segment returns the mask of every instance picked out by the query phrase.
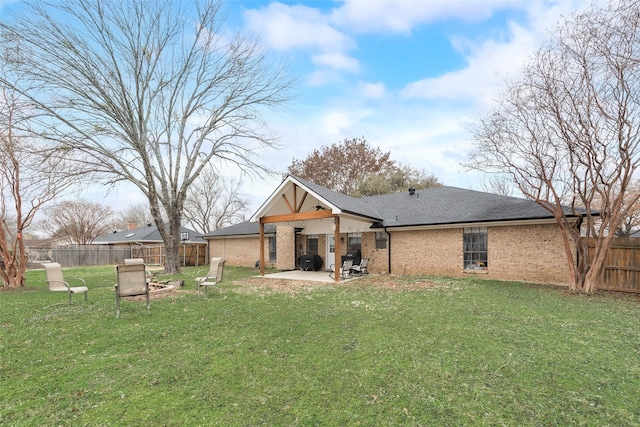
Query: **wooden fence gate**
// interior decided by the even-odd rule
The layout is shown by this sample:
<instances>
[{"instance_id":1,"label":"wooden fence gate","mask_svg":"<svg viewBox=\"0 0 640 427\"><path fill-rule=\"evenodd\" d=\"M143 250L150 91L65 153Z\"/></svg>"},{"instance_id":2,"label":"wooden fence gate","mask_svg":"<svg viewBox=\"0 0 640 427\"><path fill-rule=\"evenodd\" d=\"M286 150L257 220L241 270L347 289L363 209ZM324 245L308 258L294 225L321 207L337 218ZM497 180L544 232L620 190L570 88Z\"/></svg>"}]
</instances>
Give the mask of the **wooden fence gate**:
<instances>
[{"instance_id":1,"label":"wooden fence gate","mask_svg":"<svg viewBox=\"0 0 640 427\"><path fill-rule=\"evenodd\" d=\"M615 238L605 262L605 266L601 282L598 288L604 290L628 292L640 292L640 239L634 238ZM593 239L589 239L588 243L589 251L589 262L591 263L592 256L595 245Z\"/></svg>"}]
</instances>

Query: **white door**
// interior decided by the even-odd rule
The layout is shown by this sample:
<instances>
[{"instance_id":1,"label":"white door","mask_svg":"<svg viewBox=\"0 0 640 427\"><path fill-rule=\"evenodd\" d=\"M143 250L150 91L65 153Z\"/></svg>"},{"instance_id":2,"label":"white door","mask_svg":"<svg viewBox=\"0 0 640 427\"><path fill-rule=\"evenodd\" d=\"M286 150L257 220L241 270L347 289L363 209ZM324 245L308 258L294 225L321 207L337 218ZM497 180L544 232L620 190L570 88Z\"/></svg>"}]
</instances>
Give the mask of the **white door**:
<instances>
[{"instance_id":1,"label":"white door","mask_svg":"<svg viewBox=\"0 0 640 427\"><path fill-rule=\"evenodd\" d=\"M326 270L329 270L331 265L335 263L335 234L327 234L326 237L326 253L325 266Z\"/></svg>"}]
</instances>

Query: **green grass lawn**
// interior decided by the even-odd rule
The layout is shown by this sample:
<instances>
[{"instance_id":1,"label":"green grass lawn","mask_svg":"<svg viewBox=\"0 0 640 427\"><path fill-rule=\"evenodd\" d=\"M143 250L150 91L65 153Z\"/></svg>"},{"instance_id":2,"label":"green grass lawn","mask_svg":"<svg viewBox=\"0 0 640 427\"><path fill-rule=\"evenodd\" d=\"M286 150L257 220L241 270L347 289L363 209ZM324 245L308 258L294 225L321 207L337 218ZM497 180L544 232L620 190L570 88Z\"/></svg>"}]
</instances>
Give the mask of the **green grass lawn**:
<instances>
[{"instance_id":1,"label":"green grass lawn","mask_svg":"<svg viewBox=\"0 0 640 427\"><path fill-rule=\"evenodd\" d=\"M558 288L503 282L415 277L398 278L392 288L387 278L371 276L344 285L310 285L289 293L250 284L256 270L226 267L224 283L205 298L194 294L193 269L186 269L187 286L172 297L152 301L150 313L142 303L124 301L120 319L115 319L114 267L65 269L65 276L85 277L90 288L87 304L77 294L71 306L66 305L67 295L47 291L43 271L28 271L26 290L0 292L0 424L20 426L86 425L205 426L213 425L272 426L505 426L640 426L640 305L637 297L604 293L591 297L570 295ZM433 281L433 286L415 288L416 282Z\"/></svg>"}]
</instances>

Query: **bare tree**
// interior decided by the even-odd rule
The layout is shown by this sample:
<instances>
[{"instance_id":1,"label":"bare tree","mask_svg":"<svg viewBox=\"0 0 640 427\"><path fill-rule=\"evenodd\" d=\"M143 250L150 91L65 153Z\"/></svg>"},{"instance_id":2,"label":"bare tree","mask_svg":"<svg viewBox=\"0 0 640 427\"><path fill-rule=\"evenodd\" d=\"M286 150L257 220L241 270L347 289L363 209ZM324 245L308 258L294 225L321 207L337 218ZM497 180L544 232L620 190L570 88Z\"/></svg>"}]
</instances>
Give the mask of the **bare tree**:
<instances>
[{"instance_id":1,"label":"bare tree","mask_svg":"<svg viewBox=\"0 0 640 427\"><path fill-rule=\"evenodd\" d=\"M634 180L629 186L626 191L626 195L623 202L623 212L626 212L622 221L615 231L616 237L623 237L627 238L640 229L640 180ZM592 205L596 209L601 209L602 203L599 197L599 194L596 194Z\"/></svg>"},{"instance_id":2,"label":"bare tree","mask_svg":"<svg viewBox=\"0 0 640 427\"><path fill-rule=\"evenodd\" d=\"M604 267L605 259L615 233L639 196L630 194L630 185L639 162L640 122L640 4L624 1L605 7L592 6L587 12L574 15L557 29L554 37L525 68L523 77L510 85L494 111L483 118L475 129L477 149L471 157L470 166L478 170L508 174L523 194L539 203L553 214L561 230L571 278L570 289L591 294L597 289ZM587 242L580 237L595 237L595 246L590 266L587 257ZM599 216L593 210L598 199Z\"/></svg>"},{"instance_id":3,"label":"bare tree","mask_svg":"<svg viewBox=\"0 0 640 427\"><path fill-rule=\"evenodd\" d=\"M47 217L40 225L41 229L52 231L52 237L56 237L65 243L75 245L83 245L90 244L97 237L114 229L115 219L115 212L111 207L83 200L67 200L44 209L43 212Z\"/></svg>"},{"instance_id":4,"label":"bare tree","mask_svg":"<svg viewBox=\"0 0 640 427\"><path fill-rule=\"evenodd\" d=\"M24 232L32 223L36 215L41 208L78 181L68 175L68 164L60 158L42 150L28 132L30 117L29 106L15 92L5 86L0 85L0 268L0 277L4 286L15 287L24 286L26 266L28 261L24 243Z\"/></svg>"},{"instance_id":5,"label":"bare tree","mask_svg":"<svg viewBox=\"0 0 640 427\"><path fill-rule=\"evenodd\" d=\"M483 191L491 193L496 194L507 196L513 196L514 186L513 182L511 182L507 176L501 175L490 175L489 177L481 182L481 187Z\"/></svg>"},{"instance_id":6,"label":"bare tree","mask_svg":"<svg viewBox=\"0 0 640 427\"><path fill-rule=\"evenodd\" d=\"M627 195L623 203L623 212L627 212L623 220L616 230L616 237L629 237L640 229L640 181L636 180L629 187L626 192Z\"/></svg>"},{"instance_id":7,"label":"bare tree","mask_svg":"<svg viewBox=\"0 0 640 427\"><path fill-rule=\"evenodd\" d=\"M180 2L169 0L62 0L58 2L30 2L0 22L4 42L19 58L15 66L30 79L30 87L16 86L41 114L40 126L50 139L57 139L60 146L90 155L95 170L109 175L111 184L125 179L137 186L147 197L152 215L165 244L167 253L165 273L180 271L179 249L180 229L187 190L205 167L215 162L230 162L251 175L266 172L269 168L258 163L260 151L277 145L264 122L263 111L277 106L288 100L292 83L282 66L269 60L261 50L256 40L238 35L227 37L221 29L220 2L211 0Z\"/></svg>"},{"instance_id":8,"label":"bare tree","mask_svg":"<svg viewBox=\"0 0 640 427\"><path fill-rule=\"evenodd\" d=\"M242 185L242 180L226 180L220 177L213 168L206 168L190 188L185 203L184 217L188 225L200 233L206 233L242 221L247 212L248 202L239 192Z\"/></svg>"},{"instance_id":9,"label":"bare tree","mask_svg":"<svg viewBox=\"0 0 640 427\"><path fill-rule=\"evenodd\" d=\"M154 221L147 203L139 203L137 204L128 206L120 212L120 217L118 223L114 228L124 230L131 224L136 224L136 226L143 226L154 222Z\"/></svg>"}]
</instances>

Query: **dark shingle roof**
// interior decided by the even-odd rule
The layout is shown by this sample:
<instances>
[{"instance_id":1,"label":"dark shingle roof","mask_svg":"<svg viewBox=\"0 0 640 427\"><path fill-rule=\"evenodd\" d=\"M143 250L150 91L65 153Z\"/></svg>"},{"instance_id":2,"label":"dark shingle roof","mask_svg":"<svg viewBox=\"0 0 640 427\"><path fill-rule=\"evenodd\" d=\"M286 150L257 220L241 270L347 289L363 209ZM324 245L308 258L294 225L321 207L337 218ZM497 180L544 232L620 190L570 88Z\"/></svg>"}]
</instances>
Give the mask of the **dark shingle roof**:
<instances>
[{"instance_id":1,"label":"dark shingle roof","mask_svg":"<svg viewBox=\"0 0 640 427\"><path fill-rule=\"evenodd\" d=\"M141 227L131 230L118 231L106 234L96 237L93 242L95 244L108 244L128 242L145 242L162 243L163 241L156 225L152 224L145 227ZM202 238L201 234L185 227L181 227L181 232L189 232L189 238L188 242L198 241Z\"/></svg>"},{"instance_id":2,"label":"dark shingle roof","mask_svg":"<svg viewBox=\"0 0 640 427\"><path fill-rule=\"evenodd\" d=\"M553 219L553 214L532 200L446 186L417 190L412 195L409 191L361 198L354 198L325 188L305 180L294 177L298 181L343 211L380 220L383 226L393 227L483 222L542 219Z\"/></svg>"},{"instance_id":3,"label":"dark shingle roof","mask_svg":"<svg viewBox=\"0 0 640 427\"><path fill-rule=\"evenodd\" d=\"M259 234L259 223L255 222L246 221L241 223L229 226L206 234L202 237L217 237L234 236L251 235L255 235ZM275 224L265 224L265 234L275 234L276 230Z\"/></svg>"},{"instance_id":4,"label":"dark shingle roof","mask_svg":"<svg viewBox=\"0 0 640 427\"><path fill-rule=\"evenodd\" d=\"M531 200L505 196L454 187L441 186L417 191L412 195L406 192L367 197L367 203L371 204L384 217L383 226L405 226L430 225L520 220L545 219L553 219L552 214L537 203Z\"/></svg>"},{"instance_id":5,"label":"dark shingle roof","mask_svg":"<svg viewBox=\"0 0 640 427\"><path fill-rule=\"evenodd\" d=\"M296 177L292 177L330 203L336 206L344 212L356 214L378 220L382 220L383 218L377 210L368 202L367 198L357 198L351 197L339 192L334 191L308 181Z\"/></svg>"}]
</instances>

